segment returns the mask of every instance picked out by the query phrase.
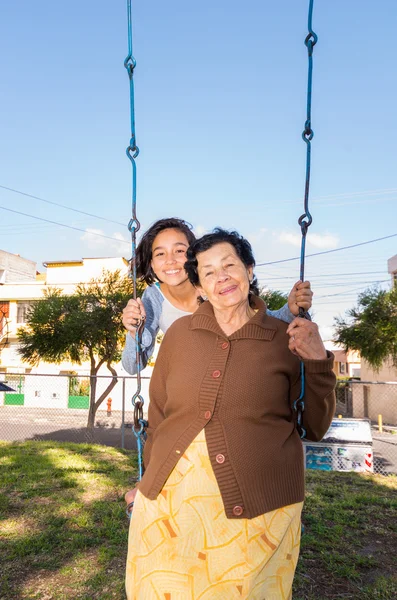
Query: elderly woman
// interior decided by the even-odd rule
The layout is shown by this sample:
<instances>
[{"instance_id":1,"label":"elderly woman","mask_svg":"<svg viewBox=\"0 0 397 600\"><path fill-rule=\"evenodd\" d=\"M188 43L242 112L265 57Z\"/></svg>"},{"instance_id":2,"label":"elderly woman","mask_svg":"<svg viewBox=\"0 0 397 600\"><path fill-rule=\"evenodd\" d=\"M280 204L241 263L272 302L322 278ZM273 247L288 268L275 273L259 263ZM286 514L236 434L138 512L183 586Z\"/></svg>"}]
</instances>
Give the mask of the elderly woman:
<instances>
[{"instance_id":1,"label":"elderly woman","mask_svg":"<svg viewBox=\"0 0 397 600\"><path fill-rule=\"evenodd\" d=\"M158 598L166 600L279 600L291 598L292 583L299 552L301 512L304 498L304 471L302 445L296 426L293 404L300 394L300 358L305 364L305 407L303 422L309 440L319 441L328 429L335 409L333 358L325 349L315 324L298 317L289 325L266 314L266 306L259 297L253 270L255 263L250 244L236 233L218 229L193 243L187 253L186 272L205 301L194 314L178 319L168 330L162 343L150 384L149 426L144 458L146 471L137 489L127 492L126 501L135 500L130 526L126 581L127 600L148 600Z\"/></svg>"}]
</instances>

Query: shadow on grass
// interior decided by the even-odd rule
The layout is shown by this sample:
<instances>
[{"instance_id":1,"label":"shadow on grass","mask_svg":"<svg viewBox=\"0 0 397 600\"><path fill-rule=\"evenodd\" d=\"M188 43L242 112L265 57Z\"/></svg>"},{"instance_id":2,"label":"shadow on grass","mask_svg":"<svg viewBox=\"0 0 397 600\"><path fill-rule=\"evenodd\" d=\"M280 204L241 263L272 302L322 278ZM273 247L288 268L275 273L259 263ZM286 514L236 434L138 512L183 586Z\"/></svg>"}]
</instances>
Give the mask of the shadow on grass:
<instances>
[{"instance_id":1,"label":"shadow on grass","mask_svg":"<svg viewBox=\"0 0 397 600\"><path fill-rule=\"evenodd\" d=\"M32 434L29 439L37 441L43 441L50 440L62 442L98 444L119 448L122 446L122 433L120 428L112 427L95 427L91 430L84 426L79 428L60 429L44 434ZM136 439L132 432L131 427L126 427L124 433L124 448L131 450L136 450Z\"/></svg>"},{"instance_id":2,"label":"shadow on grass","mask_svg":"<svg viewBox=\"0 0 397 600\"><path fill-rule=\"evenodd\" d=\"M395 564L395 550L397 546L397 478L353 473L321 473L307 471L307 481L306 500L302 518L305 527L301 547L301 553L294 585L294 600L358 599L363 600L377 599L390 600L397 598L397 582Z\"/></svg>"},{"instance_id":3,"label":"shadow on grass","mask_svg":"<svg viewBox=\"0 0 397 600\"><path fill-rule=\"evenodd\" d=\"M110 447L47 441L23 443L0 443L0 569L1 575L0 599L5 600L122 600L124 596L124 566L127 548L128 521L125 517L123 495L131 486L135 468L135 454ZM325 473L307 472L307 495L303 517L305 532L302 541L302 550L294 586L294 600L369 599L395 600L397 596L397 581L394 576L397 539L397 479L348 473Z\"/></svg>"},{"instance_id":4,"label":"shadow on grass","mask_svg":"<svg viewBox=\"0 0 397 600\"><path fill-rule=\"evenodd\" d=\"M0 570L1 574L0 595L1 600L68 598L107 599L124 597L123 586L125 556L127 548L128 521L124 512L124 492L133 485L135 458L130 453L115 449L85 444L64 444L49 442L0 443ZM92 557L87 563L86 556Z\"/></svg>"}]
</instances>

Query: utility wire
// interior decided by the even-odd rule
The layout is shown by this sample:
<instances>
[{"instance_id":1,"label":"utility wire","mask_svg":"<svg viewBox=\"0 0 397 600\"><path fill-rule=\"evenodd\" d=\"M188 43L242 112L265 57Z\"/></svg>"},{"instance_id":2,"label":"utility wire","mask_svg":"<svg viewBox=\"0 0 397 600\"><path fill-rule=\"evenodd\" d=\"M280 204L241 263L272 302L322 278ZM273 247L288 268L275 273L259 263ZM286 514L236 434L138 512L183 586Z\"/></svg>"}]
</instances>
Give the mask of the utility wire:
<instances>
[{"instance_id":1,"label":"utility wire","mask_svg":"<svg viewBox=\"0 0 397 600\"><path fill-rule=\"evenodd\" d=\"M39 217L11 209L1 206L0 205L0 209L17 214L25 216L48 223L62 227L82 232L86 234L94 235L102 238L109 239L115 241L124 243L129 245L129 242L127 241L97 233L96 232L88 231L85 229L79 228L50 220Z\"/></svg>"},{"instance_id":2,"label":"utility wire","mask_svg":"<svg viewBox=\"0 0 397 600\"><path fill-rule=\"evenodd\" d=\"M354 248L365 245L370 244L387 239L394 238L392 237L397 237L397 233L375 239L343 247L305 255L308 257L323 255L337 252L348 249ZM269 262L259 263L255 266L263 266L283 263L292 261L296 260L300 260L300 256L292 258Z\"/></svg>"},{"instance_id":3,"label":"utility wire","mask_svg":"<svg viewBox=\"0 0 397 600\"><path fill-rule=\"evenodd\" d=\"M395 193L397 192L397 188L384 188L386 189L368 190L360 192L340 193L320 196L313 198L312 202L322 204L322 206L335 206L321 203L321 200L346 199L344 198L361 197L371 195L385 195ZM118 222L101 216L86 212L52 201L27 193L17 189L2 185L0 185L0 188L11 192L17 194L68 210L98 219L125 226L125 223ZM281 203L284 204L296 204L297 200L288 200ZM271 203L268 206L274 207Z\"/></svg>"},{"instance_id":4,"label":"utility wire","mask_svg":"<svg viewBox=\"0 0 397 600\"><path fill-rule=\"evenodd\" d=\"M316 298L318 298L317 294L322 290L326 291L330 288L338 288L342 289L354 285L360 285L362 288L377 285L380 283L390 282L390 279L386 279L382 280L371 280L369 281L353 280L349 282L335 282L324 284L314 284L313 290L314 290L316 294ZM283 293L289 292L291 288L288 286L282 286L276 285L277 290ZM273 286L270 288L268 284L263 281L265 280L258 280L264 287L266 289L275 289Z\"/></svg>"},{"instance_id":5,"label":"utility wire","mask_svg":"<svg viewBox=\"0 0 397 600\"><path fill-rule=\"evenodd\" d=\"M320 278L353 276L360 275L379 274L383 274L387 271L383 270L383 271L360 272L348 273L330 273L319 275L312 275L310 279L316 279ZM264 274L260 273L259 275L262 277L266 277L266 281L274 281L288 279L292 279L296 280L296 277L290 276L268 277Z\"/></svg>"},{"instance_id":6,"label":"utility wire","mask_svg":"<svg viewBox=\"0 0 397 600\"><path fill-rule=\"evenodd\" d=\"M350 290L345 291L344 294L338 293L323 295L317 296L318 299L323 298L338 296L349 295L354 293L355 292L360 291L364 288L363 287L362 285L361 287ZM389 279L385 280L381 280L373 283L379 284L382 283L389 282Z\"/></svg>"},{"instance_id":7,"label":"utility wire","mask_svg":"<svg viewBox=\"0 0 397 600\"><path fill-rule=\"evenodd\" d=\"M60 207L67 210L82 214L86 216L116 224L124 226L127 224L113 220L90 213L73 208L56 202L47 200L15 189L0 185L0 188L17 194L49 204L55 206Z\"/></svg>"}]
</instances>

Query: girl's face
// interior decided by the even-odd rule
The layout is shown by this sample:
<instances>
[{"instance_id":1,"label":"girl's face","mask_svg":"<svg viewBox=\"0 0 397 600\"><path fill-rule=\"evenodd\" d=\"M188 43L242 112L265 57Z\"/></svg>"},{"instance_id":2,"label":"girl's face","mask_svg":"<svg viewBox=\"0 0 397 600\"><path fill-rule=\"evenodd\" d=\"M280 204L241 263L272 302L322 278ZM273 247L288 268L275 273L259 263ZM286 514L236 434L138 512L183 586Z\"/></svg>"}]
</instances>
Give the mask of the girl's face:
<instances>
[{"instance_id":1,"label":"girl's face","mask_svg":"<svg viewBox=\"0 0 397 600\"><path fill-rule=\"evenodd\" d=\"M165 229L158 234L154 240L152 246L152 257L151 266L159 281L171 286L177 286L184 282L188 279L184 266L186 259L186 252L189 245L188 241L184 233L177 229Z\"/></svg>"}]
</instances>

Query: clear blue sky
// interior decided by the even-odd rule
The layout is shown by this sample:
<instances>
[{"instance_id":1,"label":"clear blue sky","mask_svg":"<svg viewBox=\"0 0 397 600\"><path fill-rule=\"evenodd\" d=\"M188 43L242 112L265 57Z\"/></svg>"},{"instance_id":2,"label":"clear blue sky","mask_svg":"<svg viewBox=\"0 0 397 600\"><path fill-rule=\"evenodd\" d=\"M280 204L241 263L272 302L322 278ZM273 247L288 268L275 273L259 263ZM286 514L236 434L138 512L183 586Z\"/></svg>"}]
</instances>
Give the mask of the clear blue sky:
<instances>
[{"instance_id":1,"label":"clear blue sky","mask_svg":"<svg viewBox=\"0 0 397 600\"><path fill-rule=\"evenodd\" d=\"M236 228L252 240L258 263L296 256L304 185L305 147L301 137L306 112L307 52L303 42L307 29L308 0L262 0L134 1L134 5L134 53L138 64L135 77L137 138L141 151L138 161L138 215L144 228L159 217L174 215L188 219L200 232L216 225ZM123 62L127 52L126 0L71 0L64 2L22 0L3 4L0 10L1 101L0 120L0 185L127 224L130 210L130 165L124 153L129 140L129 85ZM308 236L308 253L325 250L397 233L397 94L396 63L397 1L315 0L313 25L320 39L314 51L312 184L311 205L314 221ZM123 254L129 259L128 232L124 226L79 215L0 188L0 206L119 238L117 242L65 229L0 209L0 248L37 261L40 270L42 261ZM388 279L386 260L397 252L397 238L308 260L306 272L316 292L315 314L327 338L334 316L354 304L357 293L373 282ZM286 291L298 273L297 261L257 269L262 282Z\"/></svg>"}]
</instances>

